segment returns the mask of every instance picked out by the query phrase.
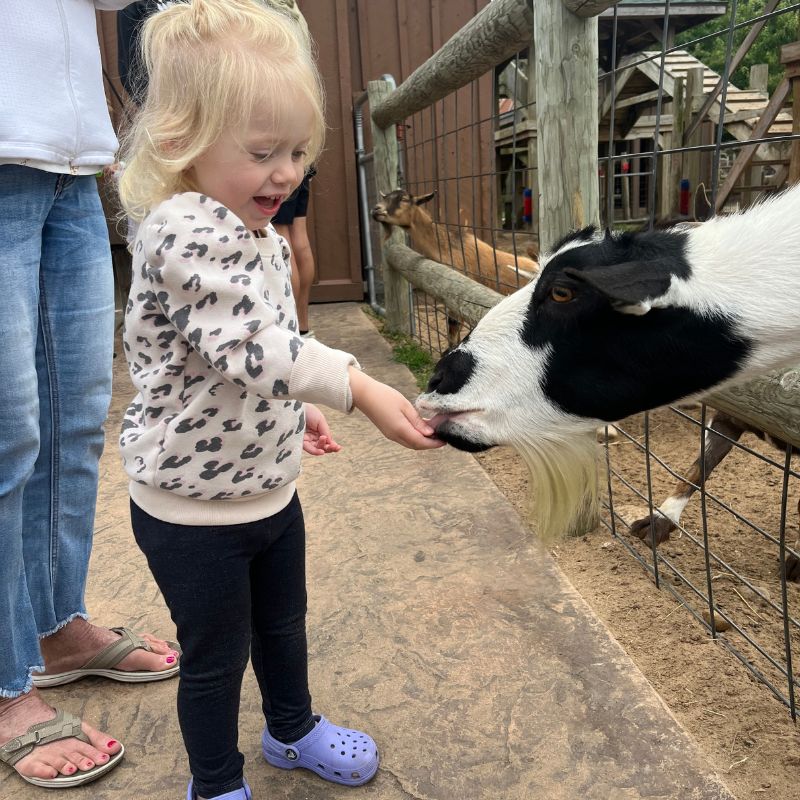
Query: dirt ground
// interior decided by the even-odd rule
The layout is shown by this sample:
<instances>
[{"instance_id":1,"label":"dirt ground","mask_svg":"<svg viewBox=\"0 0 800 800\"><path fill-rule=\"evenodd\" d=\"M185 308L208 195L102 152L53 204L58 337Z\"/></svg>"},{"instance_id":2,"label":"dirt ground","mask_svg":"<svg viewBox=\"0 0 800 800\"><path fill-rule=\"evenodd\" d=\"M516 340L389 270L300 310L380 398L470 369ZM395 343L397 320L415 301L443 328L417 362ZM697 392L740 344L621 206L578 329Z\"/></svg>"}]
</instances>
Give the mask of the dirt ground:
<instances>
[{"instance_id":1,"label":"dirt ground","mask_svg":"<svg viewBox=\"0 0 800 800\"><path fill-rule=\"evenodd\" d=\"M740 799L800 800L800 734L786 707L719 641L666 589L658 590L651 575L635 560L620 540L628 541L647 563L652 563L651 549L629 534L625 525L618 522L618 540L603 525L582 537L561 542L551 551L565 574L611 631ZM711 502L708 514L709 548L720 561L712 560L710 572L716 604L776 662L786 664L782 617L781 596L777 545ZM779 531L782 470L764 463L750 453L733 451L709 480L708 490L771 534ZM698 428L667 409L651 413L651 449L675 469L686 470L699 452ZM526 469L514 452L499 448L476 456L495 483L521 512L526 513L528 478ZM706 593L706 567L702 547L675 533L659 550L701 592ZM610 446L612 467L646 494L645 458L635 445L623 438ZM788 680L733 627L721 635L770 680L783 695L788 695ZM615 509L627 523L645 514L647 505L615 478L613 482ZM702 616L707 605L664 564L660 565L661 584L675 590ZM684 514L683 526L703 544L699 497L695 497ZM797 503L800 487L796 481L791 485L786 541L793 544L797 537ZM654 463L652 477L656 502L663 500L675 479ZM783 454L747 435L742 443L783 463ZM798 615L800 587L790 582L787 589L789 611ZM642 417L623 422L624 430L642 440ZM793 625L794 659L800 658L800 636Z\"/></svg>"}]
</instances>

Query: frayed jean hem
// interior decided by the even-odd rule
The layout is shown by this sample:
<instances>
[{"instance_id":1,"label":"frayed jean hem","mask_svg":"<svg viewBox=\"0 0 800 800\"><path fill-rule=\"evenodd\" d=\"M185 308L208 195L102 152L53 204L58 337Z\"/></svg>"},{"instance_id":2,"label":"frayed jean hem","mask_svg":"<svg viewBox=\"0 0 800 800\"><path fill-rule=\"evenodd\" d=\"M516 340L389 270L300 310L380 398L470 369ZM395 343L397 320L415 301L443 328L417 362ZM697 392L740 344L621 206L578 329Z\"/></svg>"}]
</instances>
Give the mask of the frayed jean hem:
<instances>
[{"instance_id":1,"label":"frayed jean hem","mask_svg":"<svg viewBox=\"0 0 800 800\"><path fill-rule=\"evenodd\" d=\"M86 620L90 619L86 612L76 612L72 614L65 620L59 623L52 629L46 632L38 634L40 640L48 637L56 633L65 627L76 618L80 618Z\"/></svg>"},{"instance_id":2,"label":"frayed jean hem","mask_svg":"<svg viewBox=\"0 0 800 800\"><path fill-rule=\"evenodd\" d=\"M29 668L26 682L24 688L21 690L8 690L0 687L0 699L13 699L19 697L32 691L33 687L33 680L32 675L36 672L42 672L46 669L43 664L41 665L35 665Z\"/></svg>"}]
</instances>

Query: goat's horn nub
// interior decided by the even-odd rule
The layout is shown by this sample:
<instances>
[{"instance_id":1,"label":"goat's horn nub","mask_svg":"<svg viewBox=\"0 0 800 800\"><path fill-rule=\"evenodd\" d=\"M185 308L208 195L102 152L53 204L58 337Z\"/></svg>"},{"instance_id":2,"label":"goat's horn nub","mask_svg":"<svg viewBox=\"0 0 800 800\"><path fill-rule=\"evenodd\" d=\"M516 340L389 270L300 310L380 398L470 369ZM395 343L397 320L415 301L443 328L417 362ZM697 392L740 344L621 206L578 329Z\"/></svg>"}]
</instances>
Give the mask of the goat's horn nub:
<instances>
[{"instance_id":1,"label":"goat's horn nub","mask_svg":"<svg viewBox=\"0 0 800 800\"><path fill-rule=\"evenodd\" d=\"M379 192L381 200L385 200L387 196L385 193L381 192Z\"/></svg>"}]
</instances>

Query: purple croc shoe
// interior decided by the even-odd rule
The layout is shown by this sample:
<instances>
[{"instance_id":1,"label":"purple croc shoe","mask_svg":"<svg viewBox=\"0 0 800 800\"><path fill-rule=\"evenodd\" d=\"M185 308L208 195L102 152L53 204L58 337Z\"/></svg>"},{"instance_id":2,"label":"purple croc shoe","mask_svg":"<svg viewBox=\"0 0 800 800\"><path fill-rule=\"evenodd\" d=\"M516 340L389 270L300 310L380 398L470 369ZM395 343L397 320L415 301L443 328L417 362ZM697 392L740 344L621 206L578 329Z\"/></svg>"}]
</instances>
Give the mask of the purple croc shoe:
<instances>
[{"instance_id":1,"label":"purple croc shoe","mask_svg":"<svg viewBox=\"0 0 800 800\"><path fill-rule=\"evenodd\" d=\"M213 798L213 800L252 800L252 794L249 786L245 780L243 784L243 788L235 790ZM196 800L197 796L193 788L193 781L190 780L187 793L187 800Z\"/></svg>"},{"instance_id":2,"label":"purple croc shoe","mask_svg":"<svg viewBox=\"0 0 800 800\"><path fill-rule=\"evenodd\" d=\"M272 737L266 726L262 738L263 757L272 765L284 769L304 768L312 771L329 781L349 786L359 786L370 780L376 773L379 763L379 756L376 744L371 737L362 732L335 726L323 716L316 716L317 723L312 731L300 740L290 744L283 743Z\"/></svg>"}]
</instances>

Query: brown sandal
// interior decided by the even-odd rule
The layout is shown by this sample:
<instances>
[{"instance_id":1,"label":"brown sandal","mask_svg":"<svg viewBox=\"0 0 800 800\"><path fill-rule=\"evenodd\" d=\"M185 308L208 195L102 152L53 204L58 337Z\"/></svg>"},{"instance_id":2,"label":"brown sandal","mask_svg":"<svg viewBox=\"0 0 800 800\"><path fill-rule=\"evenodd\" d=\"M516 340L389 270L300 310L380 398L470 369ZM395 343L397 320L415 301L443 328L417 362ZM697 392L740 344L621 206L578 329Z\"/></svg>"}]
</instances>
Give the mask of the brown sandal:
<instances>
[{"instance_id":1,"label":"brown sandal","mask_svg":"<svg viewBox=\"0 0 800 800\"><path fill-rule=\"evenodd\" d=\"M129 671L117 669L116 665L135 649L151 650L150 644L127 628L117 627L110 629L120 635L120 639L111 643L80 668L51 674L35 674L31 677L36 688L47 688L67 684L89 676L99 676L122 682L136 683L162 680L174 677L180 669L178 660L173 665L158 671ZM167 642L171 648L179 652L178 644Z\"/></svg>"},{"instance_id":2,"label":"brown sandal","mask_svg":"<svg viewBox=\"0 0 800 800\"><path fill-rule=\"evenodd\" d=\"M51 720L33 724L27 729L26 733L11 740L0 748L0 760L12 767L20 760L29 754L38 746L59 740L73 738L89 743L89 739L83 732L80 719L67 712L57 711L56 716ZM81 770L70 776L62 775L49 779L30 777L17 773L23 780L38 786L48 788L69 788L93 781L110 771L120 762L124 754L124 745L120 751L110 756L110 761L87 770Z\"/></svg>"}]
</instances>

